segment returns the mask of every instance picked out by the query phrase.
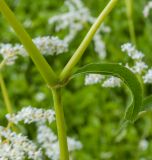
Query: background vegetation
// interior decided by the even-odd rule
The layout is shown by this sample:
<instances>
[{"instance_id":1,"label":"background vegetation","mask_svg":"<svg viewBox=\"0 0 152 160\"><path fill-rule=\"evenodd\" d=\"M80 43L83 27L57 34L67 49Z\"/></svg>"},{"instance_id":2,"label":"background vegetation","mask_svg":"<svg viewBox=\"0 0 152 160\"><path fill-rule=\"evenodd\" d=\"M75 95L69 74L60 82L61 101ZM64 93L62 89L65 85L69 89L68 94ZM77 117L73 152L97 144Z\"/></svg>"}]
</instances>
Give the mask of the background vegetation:
<instances>
[{"instance_id":1,"label":"background vegetation","mask_svg":"<svg viewBox=\"0 0 152 160\"><path fill-rule=\"evenodd\" d=\"M75 153L76 160L120 160L152 160L152 115L150 114L139 120L133 125L129 125L126 129L119 134L116 134L119 126L120 120L128 103L128 92L125 87L111 89L113 88L103 88L99 85L89 86L84 86L84 77L71 81L67 87L62 91L64 108L68 135L75 137L81 141L83 145L83 149ZM25 106L31 105L37 107L42 107L46 108L53 107L53 103L51 97L51 93L43 81L30 59L21 58L17 60L16 64L5 69L4 76L9 93L9 95L15 112ZM55 35L53 27L48 24L48 19L52 16L57 14L66 9L63 6L64 0L46 0L44 1L40 0L36 1L30 0L7 0L7 1L19 19L24 25L26 29L33 38L38 36L51 35ZM102 36L106 44L107 56L106 61L111 62L126 62L127 58L120 48L121 44L131 41L130 40L125 2L124 1L120 1L117 6L106 20L105 24L111 28L111 32ZM145 53L145 61L152 67L152 58L151 54L152 48L152 13L147 20L145 19L142 12L144 7L148 0L134 0L134 11L133 13L137 43L137 48ZM55 57L51 56L47 57L47 61L58 71L64 66L75 50L90 27L88 27L77 36L70 46L69 52ZM14 43L18 42L16 36L2 16L0 16L0 27L1 33L0 38L0 42L9 42ZM110 0L83 0L86 5L91 11L93 16L97 16L107 3ZM91 43L79 65L85 64L88 62L94 62L101 61L93 50L93 45ZM2 96L0 91L0 124L6 123L5 117L6 111ZM29 137L34 138L34 126L28 126L28 133ZM148 84L145 88L145 95L148 95L152 93L152 86ZM58 33L58 36L63 37L62 33ZM55 123L53 127L55 131Z\"/></svg>"}]
</instances>

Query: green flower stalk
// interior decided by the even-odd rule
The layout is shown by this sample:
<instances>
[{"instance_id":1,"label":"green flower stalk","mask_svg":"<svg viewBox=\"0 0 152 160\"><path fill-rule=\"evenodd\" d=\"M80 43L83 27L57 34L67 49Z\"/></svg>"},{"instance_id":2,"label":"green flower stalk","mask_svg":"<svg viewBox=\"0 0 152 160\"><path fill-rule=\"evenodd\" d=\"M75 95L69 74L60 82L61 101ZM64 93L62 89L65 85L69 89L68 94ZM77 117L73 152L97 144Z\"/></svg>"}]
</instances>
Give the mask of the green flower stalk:
<instances>
[{"instance_id":1,"label":"green flower stalk","mask_svg":"<svg viewBox=\"0 0 152 160\"><path fill-rule=\"evenodd\" d=\"M134 45L136 45L136 38L134 26L133 17L133 0L125 0L126 5L126 9L128 20L129 29L131 40Z\"/></svg>"}]
</instances>

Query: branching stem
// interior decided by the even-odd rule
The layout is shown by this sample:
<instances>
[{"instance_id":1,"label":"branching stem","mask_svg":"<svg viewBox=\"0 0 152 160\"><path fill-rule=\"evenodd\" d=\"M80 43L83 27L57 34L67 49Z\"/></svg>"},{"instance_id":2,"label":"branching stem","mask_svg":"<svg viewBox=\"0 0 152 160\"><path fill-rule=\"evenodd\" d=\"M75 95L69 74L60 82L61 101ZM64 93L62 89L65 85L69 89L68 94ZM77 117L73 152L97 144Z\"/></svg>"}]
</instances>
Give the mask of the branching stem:
<instances>
[{"instance_id":1,"label":"branching stem","mask_svg":"<svg viewBox=\"0 0 152 160\"><path fill-rule=\"evenodd\" d=\"M71 73L71 72L73 68L79 61L84 53L86 49L90 43L97 30L98 30L100 26L104 20L108 15L114 7L117 4L118 0L110 0L110 2L108 4L101 13L94 24L92 26L87 34L76 51L62 71L60 76L60 80L63 81L68 78Z\"/></svg>"}]
</instances>

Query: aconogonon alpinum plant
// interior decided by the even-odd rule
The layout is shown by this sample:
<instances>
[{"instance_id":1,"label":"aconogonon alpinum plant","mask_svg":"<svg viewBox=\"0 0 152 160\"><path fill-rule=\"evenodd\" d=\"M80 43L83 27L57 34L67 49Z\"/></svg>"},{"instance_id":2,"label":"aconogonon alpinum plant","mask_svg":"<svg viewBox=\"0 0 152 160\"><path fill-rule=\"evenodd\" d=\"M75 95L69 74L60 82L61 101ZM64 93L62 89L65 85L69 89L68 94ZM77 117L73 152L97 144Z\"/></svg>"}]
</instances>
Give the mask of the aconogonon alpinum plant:
<instances>
[{"instance_id":1,"label":"aconogonon alpinum plant","mask_svg":"<svg viewBox=\"0 0 152 160\"><path fill-rule=\"evenodd\" d=\"M133 60L133 66L114 63L96 63L88 64L74 71L75 67L80 60L91 41L93 40L95 44L95 50L103 60L106 56L105 45L99 33L103 31L106 32L110 32L110 29L106 26L100 26L108 16L112 10L120 0L110 0L97 19L91 15L89 11L80 0L66 1L69 12L49 19L49 23L52 24L57 23L56 31L59 31L69 27L69 34L61 41L58 37L52 37L48 36L44 37L37 37L32 40L28 33L25 30L5 1L6 0L0 0L0 11L9 23L16 33L16 34L23 45L18 44L14 45L8 44L0 44L0 52L3 57L3 60L0 64L0 83L4 99L8 113L6 117L9 123L7 127L0 127L0 137L1 142L0 149L0 158L3 159L7 158L10 159L16 159L21 160L26 158L38 160L39 159L43 159L42 149L44 150L47 157L53 160L65 160L69 160L69 152L73 151L73 150L82 148L82 144L78 141L71 138L67 138L65 124L62 102L62 88L66 86L70 80L82 74L86 74L85 85L88 85L97 83L101 83L103 87L121 87L122 80L131 91L132 102L127 108L123 119L122 120L121 127L126 124L136 121L139 117L145 114L148 110L150 106L152 97L149 97L145 99L143 97L141 81L145 83L152 83L152 71L143 60L144 55L136 49L136 41L131 9L132 0L126 0L127 12L129 24L129 29L132 43L127 43L121 46L122 51L127 53L129 57ZM6 65L12 65L19 56L30 56L42 77L52 92L55 111L49 110L39 109L29 106L16 113L13 113L3 78L2 73ZM47 62L43 56L46 55L62 54L63 52L68 51L68 45L80 31L85 23L90 23L92 26L87 34L71 58L62 70L60 74L57 74ZM15 132L16 128L14 127L22 120L25 124L36 123L38 129L37 138L38 143L41 147L41 150L34 143L24 136ZM56 118L58 138L46 124L47 122L52 123ZM151 6L151 2L144 8L144 14L147 18ZM140 81L137 75L141 77ZM76 11L76 14L72 14Z\"/></svg>"}]
</instances>

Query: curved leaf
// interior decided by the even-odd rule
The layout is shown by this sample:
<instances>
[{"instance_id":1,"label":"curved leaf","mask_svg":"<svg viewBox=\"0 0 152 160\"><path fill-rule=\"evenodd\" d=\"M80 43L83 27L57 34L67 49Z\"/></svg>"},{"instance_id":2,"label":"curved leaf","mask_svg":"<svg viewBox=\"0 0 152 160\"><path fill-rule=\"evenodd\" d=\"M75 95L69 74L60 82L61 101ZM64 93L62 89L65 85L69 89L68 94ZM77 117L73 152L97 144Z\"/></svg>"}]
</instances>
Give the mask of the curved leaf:
<instances>
[{"instance_id":1,"label":"curved leaf","mask_svg":"<svg viewBox=\"0 0 152 160\"><path fill-rule=\"evenodd\" d=\"M125 67L122 66L118 64L110 63L94 63L96 64L91 64L84 66L78 70L74 74L71 78L74 78L81 74L92 73L102 74L107 75L107 74L115 76L119 78L123 81L124 81L126 85L127 85L131 92L131 95L132 99L131 104L127 107L124 120L135 121L139 112L141 111L142 101L142 96L143 98L142 92L142 88L140 83L138 79L130 70Z\"/></svg>"}]
</instances>

